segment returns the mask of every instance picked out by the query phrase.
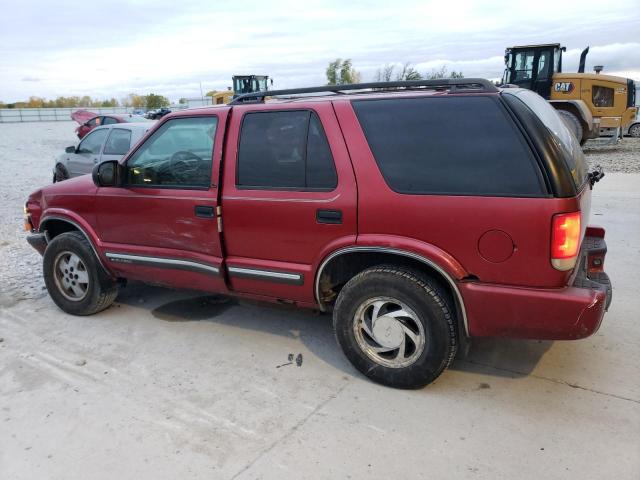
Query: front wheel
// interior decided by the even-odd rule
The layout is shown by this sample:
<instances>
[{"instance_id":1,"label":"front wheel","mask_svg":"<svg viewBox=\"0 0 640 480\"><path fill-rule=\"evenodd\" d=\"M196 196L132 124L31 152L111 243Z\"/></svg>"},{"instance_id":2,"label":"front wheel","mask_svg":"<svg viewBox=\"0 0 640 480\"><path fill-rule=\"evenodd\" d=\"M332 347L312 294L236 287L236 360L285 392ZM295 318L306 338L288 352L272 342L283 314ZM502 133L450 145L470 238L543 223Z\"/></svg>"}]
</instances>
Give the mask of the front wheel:
<instances>
[{"instance_id":1,"label":"front wheel","mask_svg":"<svg viewBox=\"0 0 640 480\"><path fill-rule=\"evenodd\" d=\"M66 232L55 237L46 248L43 259L43 269L45 284L54 303L65 312L75 315L91 315L107 308L113 303L117 295L117 285L102 268L87 239L79 232Z\"/></svg>"},{"instance_id":2,"label":"front wheel","mask_svg":"<svg viewBox=\"0 0 640 480\"><path fill-rule=\"evenodd\" d=\"M350 280L341 291L336 302L333 318L336 337L346 356L359 371L376 382L396 388L420 388L434 381L453 360L457 347L456 325L454 315L447 296L434 281L412 270L391 266L380 266L365 270Z\"/></svg>"}]
</instances>

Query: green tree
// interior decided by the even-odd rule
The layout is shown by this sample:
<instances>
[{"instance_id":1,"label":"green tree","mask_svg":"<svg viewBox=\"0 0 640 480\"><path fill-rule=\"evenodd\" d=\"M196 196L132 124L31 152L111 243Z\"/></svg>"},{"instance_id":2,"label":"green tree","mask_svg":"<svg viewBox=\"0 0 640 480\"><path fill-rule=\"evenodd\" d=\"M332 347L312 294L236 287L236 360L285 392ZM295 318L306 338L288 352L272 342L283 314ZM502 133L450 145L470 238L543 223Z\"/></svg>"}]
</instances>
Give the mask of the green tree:
<instances>
[{"instance_id":1,"label":"green tree","mask_svg":"<svg viewBox=\"0 0 640 480\"><path fill-rule=\"evenodd\" d=\"M188 102L187 98L183 98L185 97L181 98L180 98L178 103L182 105L187 104Z\"/></svg>"},{"instance_id":2,"label":"green tree","mask_svg":"<svg viewBox=\"0 0 640 480\"><path fill-rule=\"evenodd\" d=\"M352 67L352 61L348 59L343 60L339 58L330 63L326 69L327 85L336 85L360 83L361 77L360 73Z\"/></svg>"},{"instance_id":3,"label":"green tree","mask_svg":"<svg viewBox=\"0 0 640 480\"><path fill-rule=\"evenodd\" d=\"M152 93L151 93L145 97L146 101L146 107L149 109L157 109L162 107L166 107L170 105L170 101L166 97Z\"/></svg>"},{"instance_id":4,"label":"green tree","mask_svg":"<svg viewBox=\"0 0 640 480\"><path fill-rule=\"evenodd\" d=\"M445 64L441 68L437 69L432 69L430 73L425 74L425 79L433 80L437 79L452 78L464 78L463 72L459 72L453 71L449 72Z\"/></svg>"}]
</instances>

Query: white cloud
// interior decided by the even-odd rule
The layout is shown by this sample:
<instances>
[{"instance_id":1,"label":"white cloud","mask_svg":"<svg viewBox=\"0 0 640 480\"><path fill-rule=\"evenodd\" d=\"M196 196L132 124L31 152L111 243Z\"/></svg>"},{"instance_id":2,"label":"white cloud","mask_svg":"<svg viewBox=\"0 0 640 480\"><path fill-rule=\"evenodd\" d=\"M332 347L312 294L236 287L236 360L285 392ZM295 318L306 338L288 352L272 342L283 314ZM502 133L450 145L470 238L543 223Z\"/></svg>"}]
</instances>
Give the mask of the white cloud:
<instances>
[{"instance_id":1,"label":"white cloud","mask_svg":"<svg viewBox=\"0 0 640 480\"><path fill-rule=\"evenodd\" d=\"M566 53L566 70L577 68L577 58L584 45L592 45L587 65L604 64L606 72L638 77L640 62L637 26L640 18L635 1L621 0L612 5L598 1L564 2L562 8L550 1L512 3L460 1L446 5L439 1L405 1L401 5L388 2L287 1L255 2L214 2L184 0L179 3L158 0L127 2L123 0L78 5L44 1L19 3L6 10L0 38L0 100L15 101L33 94L48 97L63 95L121 96L134 91L141 93L153 91L175 98L200 95L200 81L205 90L226 88L235 73L269 74L280 88L324 83L324 68L335 57L351 58L366 80L373 78L375 70L385 63L410 61L422 72L445 65L468 76L500 77L503 69L502 55L505 47L514 44L561 42L571 48ZM32 83L23 79L40 79Z\"/></svg>"}]
</instances>

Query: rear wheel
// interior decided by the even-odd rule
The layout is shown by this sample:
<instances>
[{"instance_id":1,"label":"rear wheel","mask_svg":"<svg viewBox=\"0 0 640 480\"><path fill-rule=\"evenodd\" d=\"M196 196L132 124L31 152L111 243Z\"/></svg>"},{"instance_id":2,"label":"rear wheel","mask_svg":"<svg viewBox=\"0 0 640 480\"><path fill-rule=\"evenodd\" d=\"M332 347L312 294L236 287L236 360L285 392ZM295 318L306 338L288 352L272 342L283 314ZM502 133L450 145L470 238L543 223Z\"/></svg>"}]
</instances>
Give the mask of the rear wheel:
<instances>
[{"instance_id":1,"label":"rear wheel","mask_svg":"<svg viewBox=\"0 0 640 480\"><path fill-rule=\"evenodd\" d=\"M577 117L573 113L563 110L557 110L561 117L574 135L575 137L581 145L584 143L583 138L583 129L582 125Z\"/></svg>"},{"instance_id":2,"label":"rear wheel","mask_svg":"<svg viewBox=\"0 0 640 480\"><path fill-rule=\"evenodd\" d=\"M630 136L638 138L639 136L640 138L640 124L634 124L629 128L628 132Z\"/></svg>"},{"instance_id":3,"label":"rear wheel","mask_svg":"<svg viewBox=\"0 0 640 480\"><path fill-rule=\"evenodd\" d=\"M454 358L457 346L455 320L448 298L435 282L417 272L393 266L380 266L365 270L350 280L341 291L336 302L333 318L336 337L346 356L359 371L376 382L396 388L420 388L435 380Z\"/></svg>"},{"instance_id":4,"label":"rear wheel","mask_svg":"<svg viewBox=\"0 0 640 480\"><path fill-rule=\"evenodd\" d=\"M107 308L112 304L117 295L117 285L102 268L88 241L81 233L76 231L63 233L55 237L46 248L43 259L43 269L45 284L51 297L58 307L68 313L75 315L91 315Z\"/></svg>"}]
</instances>

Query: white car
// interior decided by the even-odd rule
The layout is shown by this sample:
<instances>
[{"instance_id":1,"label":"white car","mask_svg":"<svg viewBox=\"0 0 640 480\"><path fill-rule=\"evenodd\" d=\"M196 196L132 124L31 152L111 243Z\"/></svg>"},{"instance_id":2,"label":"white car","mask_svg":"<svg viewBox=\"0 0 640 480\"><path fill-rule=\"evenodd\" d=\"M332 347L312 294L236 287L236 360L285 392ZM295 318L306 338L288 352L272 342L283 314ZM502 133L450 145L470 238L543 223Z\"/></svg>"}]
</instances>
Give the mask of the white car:
<instances>
[{"instance_id":1,"label":"white car","mask_svg":"<svg viewBox=\"0 0 640 480\"><path fill-rule=\"evenodd\" d=\"M147 122L145 123L121 123L106 125L94 128L83 138L77 146L70 146L65 149L65 153L60 155L55 161L53 172L53 183L82 175L91 173L95 165L108 160L119 160L140 140L154 123Z\"/></svg>"},{"instance_id":2,"label":"white car","mask_svg":"<svg viewBox=\"0 0 640 480\"><path fill-rule=\"evenodd\" d=\"M627 135L633 137L640 137L640 110L639 110L634 121L627 126L623 133L625 135Z\"/></svg>"}]
</instances>

